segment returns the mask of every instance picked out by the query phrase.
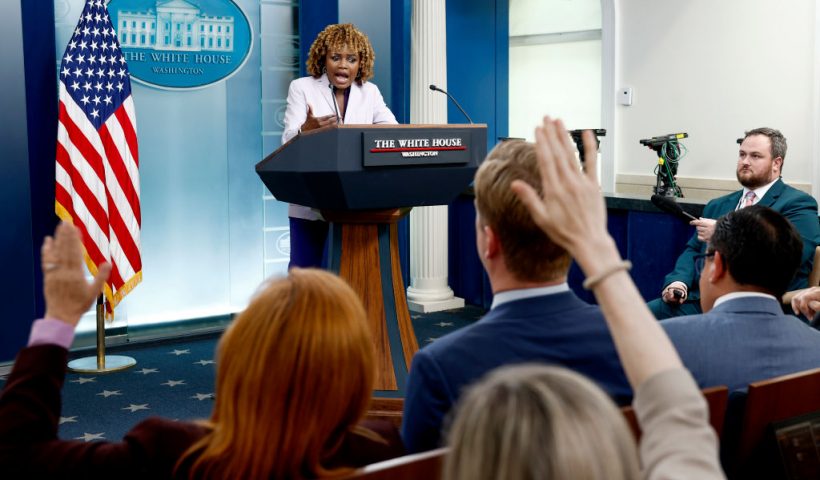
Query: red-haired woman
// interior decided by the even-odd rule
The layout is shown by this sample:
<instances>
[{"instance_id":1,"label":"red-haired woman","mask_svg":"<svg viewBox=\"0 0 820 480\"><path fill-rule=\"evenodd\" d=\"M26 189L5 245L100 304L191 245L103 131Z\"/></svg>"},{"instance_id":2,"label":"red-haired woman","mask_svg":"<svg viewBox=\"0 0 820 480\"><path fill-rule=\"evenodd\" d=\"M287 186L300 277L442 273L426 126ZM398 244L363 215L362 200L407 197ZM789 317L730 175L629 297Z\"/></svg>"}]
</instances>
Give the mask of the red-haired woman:
<instances>
[{"instance_id":1,"label":"red-haired woman","mask_svg":"<svg viewBox=\"0 0 820 480\"><path fill-rule=\"evenodd\" d=\"M281 142L286 142L301 132L323 127L339 122L345 124L396 124L396 119L387 106L377 86L369 81L373 75L375 54L367 36L351 24L334 24L326 27L317 37L311 46L306 64L308 76L294 80L290 84L284 121L285 127ZM290 267L320 267L329 228L317 211L304 206L290 205L288 212L290 223L291 255Z\"/></svg>"},{"instance_id":2,"label":"red-haired woman","mask_svg":"<svg viewBox=\"0 0 820 480\"><path fill-rule=\"evenodd\" d=\"M91 286L85 282L79 233L72 225L61 224L54 238L47 238L42 247L46 317L34 323L28 347L21 351L0 397L0 468L3 478L194 478L198 479L247 478L281 479L318 478L341 475L359 466L403 454L395 428L380 423L375 431L360 424L371 397L373 375L373 350L363 308L355 293L340 278L318 270L293 270L288 277L267 283L227 330L219 343L215 405L210 421L192 423L153 418L139 423L119 442L62 441L57 438L61 388L64 381L67 352L76 324L98 294L110 268L104 264Z\"/></svg>"}]
</instances>

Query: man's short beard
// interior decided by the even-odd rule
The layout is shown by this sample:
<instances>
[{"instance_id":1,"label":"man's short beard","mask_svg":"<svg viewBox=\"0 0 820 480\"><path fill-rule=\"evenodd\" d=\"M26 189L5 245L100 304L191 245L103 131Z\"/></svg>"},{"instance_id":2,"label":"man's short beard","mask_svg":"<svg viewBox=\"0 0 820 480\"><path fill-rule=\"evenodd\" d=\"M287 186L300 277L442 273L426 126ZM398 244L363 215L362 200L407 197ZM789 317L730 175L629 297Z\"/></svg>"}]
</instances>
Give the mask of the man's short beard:
<instances>
[{"instance_id":1,"label":"man's short beard","mask_svg":"<svg viewBox=\"0 0 820 480\"><path fill-rule=\"evenodd\" d=\"M767 180L756 176L746 179L741 178L740 172L736 170L736 177L739 183L744 187L750 190L754 190L770 183L773 180Z\"/></svg>"}]
</instances>

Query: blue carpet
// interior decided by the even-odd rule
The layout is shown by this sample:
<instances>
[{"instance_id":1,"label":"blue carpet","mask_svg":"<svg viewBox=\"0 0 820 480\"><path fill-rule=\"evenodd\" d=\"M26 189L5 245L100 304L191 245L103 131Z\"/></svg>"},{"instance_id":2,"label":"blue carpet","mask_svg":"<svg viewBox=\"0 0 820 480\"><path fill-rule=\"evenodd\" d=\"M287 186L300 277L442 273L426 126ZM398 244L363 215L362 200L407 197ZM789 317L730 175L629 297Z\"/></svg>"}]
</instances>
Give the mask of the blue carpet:
<instances>
[{"instance_id":1,"label":"blue carpet","mask_svg":"<svg viewBox=\"0 0 820 480\"><path fill-rule=\"evenodd\" d=\"M217 337L189 341L120 349L112 353L133 357L138 364L129 370L104 375L68 374L63 390L63 405L59 435L65 439L119 439L137 422L150 416L162 416L174 419L187 420L209 417L212 407L214 376L214 355Z\"/></svg>"},{"instance_id":2,"label":"blue carpet","mask_svg":"<svg viewBox=\"0 0 820 480\"><path fill-rule=\"evenodd\" d=\"M424 314L411 313L411 318L418 343L421 348L442 336L472 323L481 318L485 313L484 309L473 306L468 306L463 309L448 311Z\"/></svg>"},{"instance_id":3,"label":"blue carpet","mask_svg":"<svg viewBox=\"0 0 820 480\"><path fill-rule=\"evenodd\" d=\"M207 419L210 415L213 403L215 364L214 354L218 336L163 342L139 346L118 347L107 353L133 357L138 364L129 370L103 375L67 374L63 394L63 404L59 434L61 439L82 439L88 441L101 439L118 440L140 420L153 416L182 420ZM420 348L457 329L473 323L485 313L480 307L469 306L464 309L426 314L412 314L411 318ZM0 377L0 386L6 380Z\"/></svg>"}]
</instances>

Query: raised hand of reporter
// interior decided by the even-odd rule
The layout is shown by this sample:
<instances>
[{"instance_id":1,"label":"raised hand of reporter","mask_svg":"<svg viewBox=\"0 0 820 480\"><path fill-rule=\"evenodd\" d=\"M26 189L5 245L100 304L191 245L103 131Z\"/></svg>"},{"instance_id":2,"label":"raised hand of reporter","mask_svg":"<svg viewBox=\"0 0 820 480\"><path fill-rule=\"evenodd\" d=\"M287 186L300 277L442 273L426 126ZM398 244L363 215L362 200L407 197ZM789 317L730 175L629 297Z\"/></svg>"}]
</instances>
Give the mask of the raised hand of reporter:
<instances>
[{"instance_id":1,"label":"raised hand of reporter","mask_svg":"<svg viewBox=\"0 0 820 480\"><path fill-rule=\"evenodd\" d=\"M607 231L605 203L596 179L597 147L591 132L584 132L585 170L579 168L569 137L561 121L545 117L543 125L536 129L536 152L541 173L540 193L523 181L514 181L511 188L526 206L538 226L555 242L567 250L576 260L589 281L593 280L595 296L605 315L627 376L634 389L649 377L668 369L681 367L681 362L670 341L652 315L626 271L628 267L622 260L614 241Z\"/></svg>"},{"instance_id":2,"label":"raised hand of reporter","mask_svg":"<svg viewBox=\"0 0 820 480\"><path fill-rule=\"evenodd\" d=\"M536 128L536 149L539 159L542 184L538 193L531 185L519 180L512 182L512 190L527 207L537 225L549 235L552 240L567 250L583 266L585 262L590 270L584 269L588 276L594 273L595 256L607 251L617 251L606 229L606 210L597 179L597 147L593 134L588 131L583 133L585 156L585 169L581 170L575 155L575 148L566 129L561 121L545 117L542 126Z\"/></svg>"},{"instance_id":3,"label":"raised hand of reporter","mask_svg":"<svg viewBox=\"0 0 820 480\"><path fill-rule=\"evenodd\" d=\"M92 282L88 283L85 279L85 271L83 265L83 253L79 230L71 224L63 222L56 229L54 237L47 236L44 240L41 250L44 292L46 305L45 317L62 321L75 327L80 318L91 306L102 290L102 286L109 276L112 267L106 263L102 264Z\"/></svg>"},{"instance_id":4,"label":"raised hand of reporter","mask_svg":"<svg viewBox=\"0 0 820 480\"><path fill-rule=\"evenodd\" d=\"M306 120L302 125L300 129L302 131L308 131L316 129L336 123L336 116L333 114L317 117L313 116L312 107L308 104L307 116Z\"/></svg>"}]
</instances>

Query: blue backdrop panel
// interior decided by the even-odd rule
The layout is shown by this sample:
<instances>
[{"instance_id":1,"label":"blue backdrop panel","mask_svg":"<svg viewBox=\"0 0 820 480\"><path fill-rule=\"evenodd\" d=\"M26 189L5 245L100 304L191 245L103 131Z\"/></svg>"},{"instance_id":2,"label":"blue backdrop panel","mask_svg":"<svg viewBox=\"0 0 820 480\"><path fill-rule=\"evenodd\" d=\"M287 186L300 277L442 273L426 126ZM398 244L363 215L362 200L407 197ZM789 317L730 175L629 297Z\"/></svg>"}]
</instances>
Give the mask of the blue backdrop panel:
<instances>
[{"instance_id":1,"label":"blue backdrop panel","mask_svg":"<svg viewBox=\"0 0 820 480\"><path fill-rule=\"evenodd\" d=\"M23 2L22 3L26 90L29 164L30 174L31 206L34 261L33 265L35 282L34 286L35 310L39 314L44 313L44 302L41 291L42 273L39 267L40 258L39 247L43 238L52 233L59 219L54 212L55 171L55 159L57 124L56 74L55 70L56 56L54 48L55 33L52 27L54 20L54 10L51 2Z\"/></svg>"},{"instance_id":2,"label":"blue backdrop panel","mask_svg":"<svg viewBox=\"0 0 820 480\"><path fill-rule=\"evenodd\" d=\"M447 54L447 89L462 105L475 123L487 123L488 151L494 146L498 137L507 136L508 126L509 26L508 0L446 0ZM448 123L466 123L464 116L451 101L448 108Z\"/></svg>"},{"instance_id":3,"label":"blue backdrop panel","mask_svg":"<svg viewBox=\"0 0 820 480\"><path fill-rule=\"evenodd\" d=\"M447 89L462 105L474 122L487 124L487 152L493 148L498 138L508 136L509 18L509 0L446 0L447 54ZM462 196L451 204L448 229L449 241L449 283L459 297L463 297L468 304L489 306L491 294L488 282L475 252L474 209L471 197ZM455 105L450 102L448 108L448 123L466 123L467 121Z\"/></svg>"},{"instance_id":4,"label":"blue backdrop panel","mask_svg":"<svg viewBox=\"0 0 820 480\"><path fill-rule=\"evenodd\" d=\"M0 337L0 360L10 360L25 341L25 333L29 327L34 314L35 290L33 271L34 255L32 247L32 221L30 205L29 168L27 137L27 110L23 70L23 40L20 3L16 2L4 8L0 40L4 45L4 67L0 72L0 87L3 91L0 101L0 107L5 117L4 128L0 129L0 150L3 160L0 165L0 212L5 223L4 228L0 229L0 247L3 253L4 274L0 286L2 290L2 321Z\"/></svg>"},{"instance_id":5,"label":"blue backdrop panel","mask_svg":"<svg viewBox=\"0 0 820 480\"><path fill-rule=\"evenodd\" d=\"M402 124L409 123L410 119L410 78L411 32L410 27L412 7L411 0L391 0L390 18L391 28L391 98L389 105L398 122Z\"/></svg>"},{"instance_id":6,"label":"blue backdrop panel","mask_svg":"<svg viewBox=\"0 0 820 480\"><path fill-rule=\"evenodd\" d=\"M669 214L645 212L630 212L627 218L627 253L625 258L629 258L633 263L632 276L645 300L649 301L660 296L664 276L671 272L677 259L694 232L694 228Z\"/></svg>"},{"instance_id":7,"label":"blue backdrop panel","mask_svg":"<svg viewBox=\"0 0 820 480\"><path fill-rule=\"evenodd\" d=\"M339 19L338 1L320 2L301 0L300 5L299 25L301 58L300 67L300 76L306 76L305 64L311 46L316 37L327 25L338 23Z\"/></svg>"},{"instance_id":8,"label":"blue backdrop panel","mask_svg":"<svg viewBox=\"0 0 820 480\"><path fill-rule=\"evenodd\" d=\"M2 322L0 326L0 362L11 360L25 343L32 320L43 314L42 281L39 265L39 246L44 235L51 233L56 222L54 211L54 153L56 134L56 79L53 22L53 4L49 2L25 2L13 1L3 5L0 33L0 41L4 45L3 62L4 67L0 73L0 111L3 115L4 127L0 131L0 212L6 225L0 231L0 249L3 253L3 265L6 273L0 281Z\"/></svg>"},{"instance_id":9,"label":"blue backdrop panel","mask_svg":"<svg viewBox=\"0 0 820 480\"><path fill-rule=\"evenodd\" d=\"M620 254L622 258L628 258L629 228L630 213L628 210L616 209L609 209L608 214L607 223L608 231L615 241ZM568 282L572 290L582 299L590 303L597 303L592 292L583 289L582 284L586 277L585 276L578 265L573 260L568 276Z\"/></svg>"},{"instance_id":10,"label":"blue backdrop panel","mask_svg":"<svg viewBox=\"0 0 820 480\"><path fill-rule=\"evenodd\" d=\"M492 300L492 294L488 279L476 251L475 214L474 197L470 195L462 195L450 204L449 240L450 244L449 259L449 282L456 295L465 299L466 304L482 306L488 308Z\"/></svg>"}]
</instances>

